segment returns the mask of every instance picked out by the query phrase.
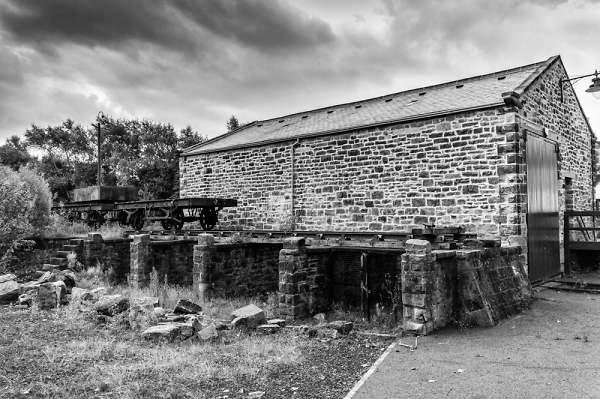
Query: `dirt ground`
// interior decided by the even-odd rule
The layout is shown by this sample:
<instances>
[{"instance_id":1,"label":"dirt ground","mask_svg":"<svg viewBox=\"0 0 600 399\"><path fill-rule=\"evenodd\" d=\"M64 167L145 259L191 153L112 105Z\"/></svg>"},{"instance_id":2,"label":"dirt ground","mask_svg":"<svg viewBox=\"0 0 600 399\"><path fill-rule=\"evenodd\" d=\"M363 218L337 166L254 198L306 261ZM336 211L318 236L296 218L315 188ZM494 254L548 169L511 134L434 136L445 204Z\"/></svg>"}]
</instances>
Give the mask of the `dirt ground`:
<instances>
[{"instance_id":1,"label":"dirt ground","mask_svg":"<svg viewBox=\"0 0 600 399\"><path fill-rule=\"evenodd\" d=\"M600 295L551 290L546 288L536 288L535 300L531 308L516 316L504 320L497 326L484 328L478 327L463 331L458 328L446 328L418 340L418 348L413 351L397 345L353 397L353 399L382 398L554 398L600 398ZM414 345L414 338L403 338L401 342Z\"/></svg>"}]
</instances>

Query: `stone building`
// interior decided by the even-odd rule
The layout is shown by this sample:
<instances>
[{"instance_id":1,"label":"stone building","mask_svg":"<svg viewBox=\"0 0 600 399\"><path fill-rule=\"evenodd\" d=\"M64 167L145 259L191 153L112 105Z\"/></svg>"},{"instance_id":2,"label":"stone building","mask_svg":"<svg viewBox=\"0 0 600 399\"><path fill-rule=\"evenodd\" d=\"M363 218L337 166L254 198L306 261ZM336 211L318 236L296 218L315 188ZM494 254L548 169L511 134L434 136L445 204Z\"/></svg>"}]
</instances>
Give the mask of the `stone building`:
<instances>
[{"instance_id":1,"label":"stone building","mask_svg":"<svg viewBox=\"0 0 600 399\"><path fill-rule=\"evenodd\" d=\"M529 274L532 281L560 273L562 211L592 209L592 184L593 134L576 96L569 84L561 84L560 79L568 77L560 57L554 56L542 62L461 80L255 122L183 151L180 160L181 197L200 196L238 198L238 208L221 210L219 229L238 229L336 231L407 231L425 224L440 226L460 226L482 238L500 238L503 244L520 245L529 256Z\"/></svg>"}]
</instances>

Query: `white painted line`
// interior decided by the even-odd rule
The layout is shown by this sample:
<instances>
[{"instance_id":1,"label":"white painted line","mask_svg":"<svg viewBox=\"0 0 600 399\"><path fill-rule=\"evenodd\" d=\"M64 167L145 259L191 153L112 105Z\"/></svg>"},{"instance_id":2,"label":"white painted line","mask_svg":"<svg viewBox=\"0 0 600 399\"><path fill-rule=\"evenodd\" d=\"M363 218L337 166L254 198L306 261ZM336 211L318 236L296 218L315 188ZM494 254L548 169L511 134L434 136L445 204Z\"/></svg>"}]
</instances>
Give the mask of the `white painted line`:
<instances>
[{"instance_id":1,"label":"white painted line","mask_svg":"<svg viewBox=\"0 0 600 399\"><path fill-rule=\"evenodd\" d=\"M393 349L397 343L396 341L391 344L363 376L355 385L350 391L343 399L351 399L366 381L373 373L377 367L388 355Z\"/></svg>"}]
</instances>

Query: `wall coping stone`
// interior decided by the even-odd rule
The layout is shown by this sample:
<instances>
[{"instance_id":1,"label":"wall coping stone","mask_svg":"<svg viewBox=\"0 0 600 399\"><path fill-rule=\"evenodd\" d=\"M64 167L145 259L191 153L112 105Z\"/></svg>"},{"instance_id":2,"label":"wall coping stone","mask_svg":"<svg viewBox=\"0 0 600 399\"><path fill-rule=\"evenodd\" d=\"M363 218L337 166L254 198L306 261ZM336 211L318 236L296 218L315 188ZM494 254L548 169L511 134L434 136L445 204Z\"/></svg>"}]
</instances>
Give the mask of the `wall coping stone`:
<instances>
[{"instance_id":1,"label":"wall coping stone","mask_svg":"<svg viewBox=\"0 0 600 399\"><path fill-rule=\"evenodd\" d=\"M304 247L306 243L306 239L303 237L291 237L283 240L283 244L284 248L291 249L296 249L302 247Z\"/></svg>"},{"instance_id":2,"label":"wall coping stone","mask_svg":"<svg viewBox=\"0 0 600 399\"><path fill-rule=\"evenodd\" d=\"M215 241L214 237L212 234L208 234L204 233L205 234L199 234L198 237L197 241L198 245L210 246L214 245Z\"/></svg>"},{"instance_id":3,"label":"wall coping stone","mask_svg":"<svg viewBox=\"0 0 600 399\"><path fill-rule=\"evenodd\" d=\"M148 234L141 234L139 235L134 235L132 236L134 244L135 243L145 242L147 243L151 241L150 239L150 235Z\"/></svg>"},{"instance_id":4,"label":"wall coping stone","mask_svg":"<svg viewBox=\"0 0 600 399\"><path fill-rule=\"evenodd\" d=\"M417 239L408 239L405 245L405 249L407 253L431 253L431 245L429 241Z\"/></svg>"},{"instance_id":5,"label":"wall coping stone","mask_svg":"<svg viewBox=\"0 0 600 399\"><path fill-rule=\"evenodd\" d=\"M99 233L88 233L88 240L93 242L100 243L104 241L102 235Z\"/></svg>"}]
</instances>

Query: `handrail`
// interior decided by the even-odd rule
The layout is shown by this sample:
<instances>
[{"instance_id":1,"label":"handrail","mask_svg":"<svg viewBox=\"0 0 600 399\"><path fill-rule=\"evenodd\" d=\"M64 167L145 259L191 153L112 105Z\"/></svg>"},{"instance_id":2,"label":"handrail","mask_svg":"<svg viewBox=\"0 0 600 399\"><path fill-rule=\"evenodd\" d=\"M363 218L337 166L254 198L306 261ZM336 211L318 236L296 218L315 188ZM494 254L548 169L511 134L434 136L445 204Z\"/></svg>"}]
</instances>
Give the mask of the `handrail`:
<instances>
[{"instance_id":1,"label":"handrail","mask_svg":"<svg viewBox=\"0 0 600 399\"><path fill-rule=\"evenodd\" d=\"M598 242L596 231L600 231L600 226L596 228L596 218L600 218L600 211L565 211L564 214L563 226L564 232L564 273L568 275L570 272L570 251L574 244L579 243L580 246L586 245L593 245ZM586 240L585 241L577 240L571 238L571 231L577 231L582 233ZM592 226L586 226L582 217L592 217ZM579 227L572 227L570 222L572 218L576 218Z\"/></svg>"}]
</instances>

